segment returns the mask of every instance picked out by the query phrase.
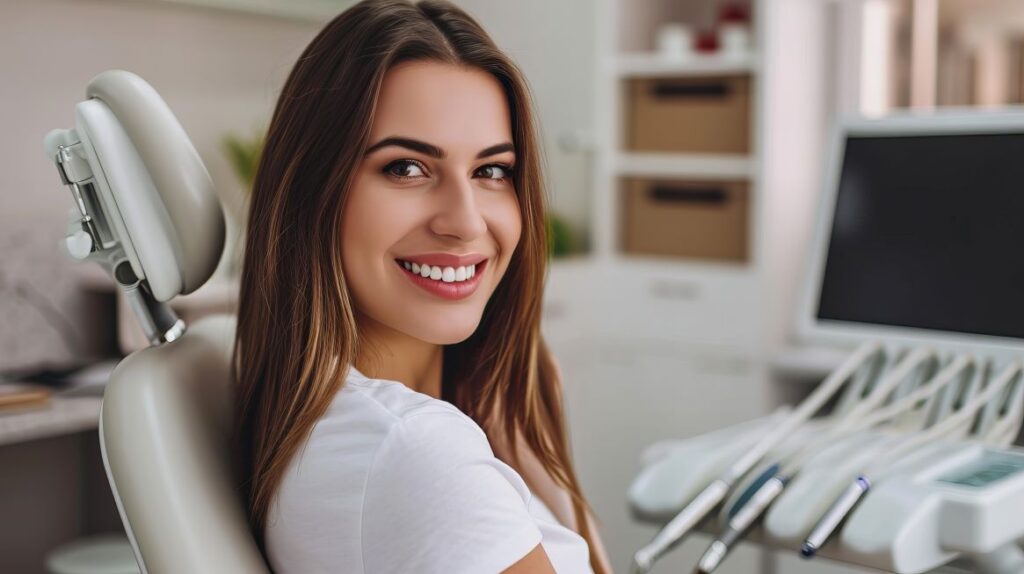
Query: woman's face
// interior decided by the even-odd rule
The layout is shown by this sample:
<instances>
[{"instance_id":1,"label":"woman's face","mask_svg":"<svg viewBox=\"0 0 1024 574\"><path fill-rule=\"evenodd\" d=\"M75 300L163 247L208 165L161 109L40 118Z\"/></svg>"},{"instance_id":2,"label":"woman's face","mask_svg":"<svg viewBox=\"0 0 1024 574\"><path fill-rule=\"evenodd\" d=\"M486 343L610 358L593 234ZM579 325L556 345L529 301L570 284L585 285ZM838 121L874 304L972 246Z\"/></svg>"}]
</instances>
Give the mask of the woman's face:
<instances>
[{"instance_id":1,"label":"woman's face","mask_svg":"<svg viewBox=\"0 0 1024 574\"><path fill-rule=\"evenodd\" d=\"M468 338L478 326L485 306L507 268L521 233L521 216L511 170L516 158L512 145L510 113L502 86L493 76L477 69L423 61L401 63L385 74L367 148L342 214L342 253L345 276L359 314L375 323L371 328L385 327L433 344L452 344Z\"/></svg>"}]
</instances>

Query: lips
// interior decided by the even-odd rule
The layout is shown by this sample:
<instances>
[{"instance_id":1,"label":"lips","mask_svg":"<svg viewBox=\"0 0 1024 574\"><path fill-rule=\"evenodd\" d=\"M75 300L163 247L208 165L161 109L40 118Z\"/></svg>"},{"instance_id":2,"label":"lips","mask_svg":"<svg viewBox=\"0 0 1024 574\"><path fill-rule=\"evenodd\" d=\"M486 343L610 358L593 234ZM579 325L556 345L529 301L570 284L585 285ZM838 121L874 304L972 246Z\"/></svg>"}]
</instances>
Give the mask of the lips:
<instances>
[{"instance_id":1,"label":"lips","mask_svg":"<svg viewBox=\"0 0 1024 574\"><path fill-rule=\"evenodd\" d=\"M399 259L416 263L421 265L426 264L431 266L450 267L456 268L462 266L467 266L473 264L477 264L489 258L481 253L455 254L440 252L430 252L427 253L404 255L398 257Z\"/></svg>"}]
</instances>

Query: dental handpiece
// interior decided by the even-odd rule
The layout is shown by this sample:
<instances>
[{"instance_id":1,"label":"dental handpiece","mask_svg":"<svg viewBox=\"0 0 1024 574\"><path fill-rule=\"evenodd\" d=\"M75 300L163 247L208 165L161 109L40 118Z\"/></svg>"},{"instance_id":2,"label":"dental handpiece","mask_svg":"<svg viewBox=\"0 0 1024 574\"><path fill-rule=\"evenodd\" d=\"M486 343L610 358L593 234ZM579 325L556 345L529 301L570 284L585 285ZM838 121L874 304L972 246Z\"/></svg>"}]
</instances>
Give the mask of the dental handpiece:
<instances>
[{"instance_id":1,"label":"dental handpiece","mask_svg":"<svg viewBox=\"0 0 1024 574\"><path fill-rule=\"evenodd\" d=\"M843 493L833 504L810 533L801 548L800 552L803 557L810 558L820 549L840 524L871 488L871 482L866 476L860 475Z\"/></svg>"},{"instance_id":2,"label":"dental handpiece","mask_svg":"<svg viewBox=\"0 0 1024 574\"><path fill-rule=\"evenodd\" d=\"M767 434L743 456L734 463L717 479L711 483L666 525L658 533L653 540L634 554L633 574L646 574L657 559L676 545L724 500L730 489L770 451L802 425L842 388L846 385L850 378L866 366L872 365L884 359L885 351L878 342L870 341L862 344L808 396L788 418Z\"/></svg>"},{"instance_id":3,"label":"dental handpiece","mask_svg":"<svg viewBox=\"0 0 1024 574\"><path fill-rule=\"evenodd\" d=\"M682 511L660 530L653 540L634 554L634 574L644 574L648 572L658 558L677 544L724 499L731 487L732 483L720 478L709 485Z\"/></svg>"},{"instance_id":4,"label":"dental handpiece","mask_svg":"<svg viewBox=\"0 0 1024 574\"><path fill-rule=\"evenodd\" d=\"M774 473L771 477L756 488L747 503L742 505L734 516L730 518L726 529L711 545L699 561L695 574L709 574L716 570L731 549L743 536L746 532L783 491L787 482L786 478Z\"/></svg>"}]
</instances>

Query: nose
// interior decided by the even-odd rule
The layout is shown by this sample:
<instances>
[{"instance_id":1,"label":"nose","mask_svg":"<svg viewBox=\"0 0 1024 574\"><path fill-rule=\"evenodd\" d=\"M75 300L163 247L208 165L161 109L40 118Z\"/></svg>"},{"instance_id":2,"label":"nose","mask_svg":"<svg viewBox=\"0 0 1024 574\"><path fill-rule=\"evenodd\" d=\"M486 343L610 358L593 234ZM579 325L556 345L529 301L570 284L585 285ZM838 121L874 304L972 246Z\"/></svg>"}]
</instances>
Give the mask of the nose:
<instances>
[{"instance_id":1,"label":"nose","mask_svg":"<svg viewBox=\"0 0 1024 574\"><path fill-rule=\"evenodd\" d=\"M430 227L433 232L439 235L451 237L466 241L474 239L485 233L487 229L487 225L477 201L476 191L470 180L457 177L447 179L436 191L437 202L435 211L430 223Z\"/></svg>"}]
</instances>

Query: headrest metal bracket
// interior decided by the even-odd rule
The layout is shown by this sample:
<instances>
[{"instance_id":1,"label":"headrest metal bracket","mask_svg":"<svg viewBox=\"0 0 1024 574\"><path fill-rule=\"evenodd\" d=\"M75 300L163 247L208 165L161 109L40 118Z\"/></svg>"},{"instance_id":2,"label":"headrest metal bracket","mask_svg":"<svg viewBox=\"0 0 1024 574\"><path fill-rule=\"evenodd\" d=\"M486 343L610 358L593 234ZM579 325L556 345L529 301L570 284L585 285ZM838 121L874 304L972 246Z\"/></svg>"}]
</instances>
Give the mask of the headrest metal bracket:
<instances>
[{"instance_id":1,"label":"headrest metal bracket","mask_svg":"<svg viewBox=\"0 0 1024 574\"><path fill-rule=\"evenodd\" d=\"M178 317L168 304L156 300L149 291L145 282L138 279L132 270L128 260L123 260L112 269L114 278L122 289L130 306L138 319L149 342L155 346L174 341L182 336L186 330L186 323Z\"/></svg>"}]
</instances>

